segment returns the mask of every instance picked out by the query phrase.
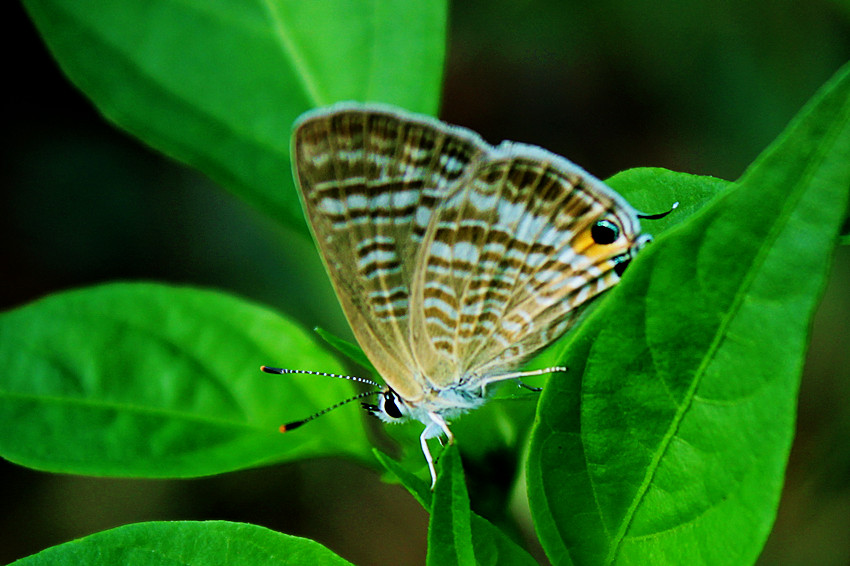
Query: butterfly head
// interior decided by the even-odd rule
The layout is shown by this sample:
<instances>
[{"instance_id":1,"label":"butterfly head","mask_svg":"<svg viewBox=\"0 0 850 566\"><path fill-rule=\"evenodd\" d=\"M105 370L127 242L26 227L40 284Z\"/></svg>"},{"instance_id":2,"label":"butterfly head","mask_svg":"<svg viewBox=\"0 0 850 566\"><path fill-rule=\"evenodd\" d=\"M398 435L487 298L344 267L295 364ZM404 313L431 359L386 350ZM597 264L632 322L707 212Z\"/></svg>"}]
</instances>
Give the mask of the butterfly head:
<instances>
[{"instance_id":1,"label":"butterfly head","mask_svg":"<svg viewBox=\"0 0 850 566\"><path fill-rule=\"evenodd\" d=\"M410 418L411 412L408 406L394 390L388 388L378 394L377 404L363 403L361 404L369 413L385 422L401 422Z\"/></svg>"},{"instance_id":2,"label":"butterfly head","mask_svg":"<svg viewBox=\"0 0 850 566\"><path fill-rule=\"evenodd\" d=\"M486 399L485 391L483 386L484 380L477 379L467 382L462 381L442 388L433 388L423 392L423 397L415 402L407 400L390 387L378 393L377 404L362 403L363 407L371 414L384 422L393 423L398 423L410 420L418 420L427 426L433 423L435 415L441 415L441 418L450 419L482 405ZM442 429L434 429L433 433L438 433Z\"/></svg>"}]
</instances>

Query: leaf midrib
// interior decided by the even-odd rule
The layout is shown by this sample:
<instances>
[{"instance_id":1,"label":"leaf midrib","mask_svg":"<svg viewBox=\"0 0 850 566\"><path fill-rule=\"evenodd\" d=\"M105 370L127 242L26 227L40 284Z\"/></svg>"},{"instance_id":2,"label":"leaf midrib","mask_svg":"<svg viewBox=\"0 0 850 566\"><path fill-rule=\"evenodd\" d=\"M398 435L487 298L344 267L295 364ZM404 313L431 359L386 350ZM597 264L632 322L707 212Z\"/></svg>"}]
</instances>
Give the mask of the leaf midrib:
<instances>
[{"instance_id":1,"label":"leaf midrib","mask_svg":"<svg viewBox=\"0 0 850 566\"><path fill-rule=\"evenodd\" d=\"M320 92L317 77L313 74L294 42L292 32L285 26L283 18L271 0L263 0L271 22L275 37L281 47L281 51L291 62L296 71L295 75L300 79L301 84L314 106L323 106L329 103L325 94Z\"/></svg>"}]
</instances>

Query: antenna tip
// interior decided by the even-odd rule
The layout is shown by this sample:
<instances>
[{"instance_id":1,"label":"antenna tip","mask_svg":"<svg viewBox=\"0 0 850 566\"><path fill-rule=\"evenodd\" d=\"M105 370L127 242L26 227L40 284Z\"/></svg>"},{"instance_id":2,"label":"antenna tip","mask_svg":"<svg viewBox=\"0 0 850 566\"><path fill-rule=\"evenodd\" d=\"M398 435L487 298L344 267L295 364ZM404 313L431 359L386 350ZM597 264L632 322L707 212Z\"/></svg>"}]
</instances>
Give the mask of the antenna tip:
<instances>
[{"instance_id":1,"label":"antenna tip","mask_svg":"<svg viewBox=\"0 0 850 566\"><path fill-rule=\"evenodd\" d=\"M676 201L669 210L661 213L649 214L637 212L637 218L644 219L655 220L663 218L673 212L679 205L679 201Z\"/></svg>"},{"instance_id":2,"label":"antenna tip","mask_svg":"<svg viewBox=\"0 0 850 566\"><path fill-rule=\"evenodd\" d=\"M266 373L275 374L281 374L286 373L284 369L280 368L275 368L262 365L261 367L260 365L260 370Z\"/></svg>"},{"instance_id":3,"label":"antenna tip","mask_svg":"<svg viewBox=\"0 0 850 566\"><path fill-rule=\"evenodd\" d=\"M284 433L289 432L303 425L307 421L301 420L302 421L297 421L282 425L279 428L280 433Z\"/></svg>"}]
</instances>

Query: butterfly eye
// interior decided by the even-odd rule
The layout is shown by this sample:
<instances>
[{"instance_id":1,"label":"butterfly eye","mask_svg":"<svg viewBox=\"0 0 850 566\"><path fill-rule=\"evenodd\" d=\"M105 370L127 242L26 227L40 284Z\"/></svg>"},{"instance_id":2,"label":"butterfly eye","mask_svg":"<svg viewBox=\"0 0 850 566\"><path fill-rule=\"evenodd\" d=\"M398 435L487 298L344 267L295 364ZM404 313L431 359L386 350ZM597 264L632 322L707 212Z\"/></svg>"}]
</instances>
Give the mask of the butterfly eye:
<instances>
[{"instance_id":1,"label":"butterfly eye","mask_svg":"<svg viewBox=\"0 0 850 566\"><path fill-rule=\"evenodd\" d=\"M591 230L591 235L593 240L596 244L605 245L613 243L619 238L620 230L618 226L611 221L602 219L596 222Z\"/></svg>"},{"instance_id":2,"label":"butterfly eye","mask_svg":"<svg viewBox=\"0 0 850 566\"><path fill-rule=\"evenodd\" d=\"M382 407L385 414L393 418L402 418L403 415L401 410L397 404L397 399L396 395L391 389L383 393L384 400L383 407Z\"/></svg>"}]
</instances>

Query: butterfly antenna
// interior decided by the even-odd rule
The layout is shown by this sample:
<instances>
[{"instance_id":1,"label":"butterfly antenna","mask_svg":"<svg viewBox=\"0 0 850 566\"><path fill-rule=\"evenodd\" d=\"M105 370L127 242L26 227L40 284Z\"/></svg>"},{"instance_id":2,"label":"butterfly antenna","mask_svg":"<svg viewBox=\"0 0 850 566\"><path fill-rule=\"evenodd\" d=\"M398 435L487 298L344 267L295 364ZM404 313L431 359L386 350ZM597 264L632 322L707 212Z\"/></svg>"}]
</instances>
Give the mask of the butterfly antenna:
<instances>
[{"instance_id":1,"label":"butterfly antenna","mask_svg":"<svg viewBox=\"0 0 850 566\"><path fill-rule=\"evenodd\" d=\"M306 370L295 370L283 368L277 368L265 366L264 365L260 367L261 371L272 374L301 374L316 375L348 380L366 384L378 387L382 387L381 384L369 379L353 376L344 375Z\"/></svg>"},{"instance_id":2,"label":"butterfly antenna","mask_svg":"<svg viewBox=\"0 0 850 566\"><path fill-rule=\"evenodd\" d=\"M363 398L368 396L382 393L382 390L378 390L374 391L366 391L328 407L309 416L303 419L297 420L280 426L280 432L283 433L289 432L333 410L349 403Z\"/></svg>"},{"instance_id":3,"label":"butterfly antenna","mask_svg":"<svg viewBox=\"0 0 850 566\"><path fill-rule=\"evenodd\" d=\"M647 219L654 220L663 218L670 214L674 210L680 205L678 201L672 205L670 209L664 212L652 214L637 213L637 217L641 219Z\"/></svg>"},{"instance_id":4,"label":"butterfly antenna","mask_svg":"<svg viewBox=\"0 0 850 566\"><path fill-rule=\"evenodd\" d=\"M354 401L370 396L382 393L384 389L379 389L375 391L366 391L344 400L302 419L291 422L280 426L280 432L283 433L291 431L331 411ZM354 376L343 375L305 370L294 370L283 368L274 368L266 366L261 366L261 370L266 373L275 374L301 374L318 375L348 380L368 384L377 387L381 387L381 385L371 380Z\"/></svg>"}]
</instances>

